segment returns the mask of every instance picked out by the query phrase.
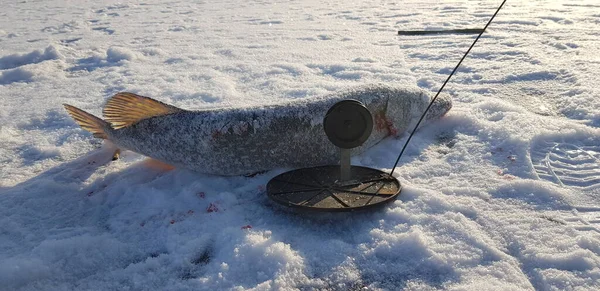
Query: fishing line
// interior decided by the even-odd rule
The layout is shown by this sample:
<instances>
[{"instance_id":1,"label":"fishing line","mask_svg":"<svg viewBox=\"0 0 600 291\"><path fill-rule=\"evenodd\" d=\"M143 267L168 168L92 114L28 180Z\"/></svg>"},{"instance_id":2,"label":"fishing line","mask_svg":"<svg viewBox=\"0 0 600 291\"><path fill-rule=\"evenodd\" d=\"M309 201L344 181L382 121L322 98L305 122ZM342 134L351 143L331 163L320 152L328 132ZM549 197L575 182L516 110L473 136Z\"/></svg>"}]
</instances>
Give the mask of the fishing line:
<instances>
[{"instance_id":1,"label":"fishing line","mask_svg":"<svg viewBox=\"0 0 600 291\"><path fill-rule=\"evenodd\" d=\"M418 121L403 147L389 175L392 176L398 164L400 159L405 151L411 139L417 130L420 124L423 120L435 101L450 79L457 70L463 61L488 27L501 9L507 0L504 0L482 30L466 52L463 56L450 74L432 99L422 115Z\"/></svg>"}]
</instances>

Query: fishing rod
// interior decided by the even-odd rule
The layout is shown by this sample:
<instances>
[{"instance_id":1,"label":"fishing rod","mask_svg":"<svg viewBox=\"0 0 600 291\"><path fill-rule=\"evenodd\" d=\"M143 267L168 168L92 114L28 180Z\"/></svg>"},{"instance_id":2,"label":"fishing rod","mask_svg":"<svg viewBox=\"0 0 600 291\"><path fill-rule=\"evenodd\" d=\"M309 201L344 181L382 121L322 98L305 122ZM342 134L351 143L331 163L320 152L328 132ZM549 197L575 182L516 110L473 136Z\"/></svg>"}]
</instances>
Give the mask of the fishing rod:
<instances>
[{"instance_id":1,"label":"fishing rod","mask_svg":"<svg viewBox=\"0 0 600 291\"><path fill-rule=\"evenodd\" d=\"M499 12L507 0L503 0L503 1L489 20L485 26L480 32L469 48L463 56L450 74L432 99L415 126L413 130L409 136L396 160L394 165L389 175L392 176L398 164L408 145L416 131L435 101L450 79L455 73L463 61L467 56L490 24Z\"/></svg>"}]
</instances>

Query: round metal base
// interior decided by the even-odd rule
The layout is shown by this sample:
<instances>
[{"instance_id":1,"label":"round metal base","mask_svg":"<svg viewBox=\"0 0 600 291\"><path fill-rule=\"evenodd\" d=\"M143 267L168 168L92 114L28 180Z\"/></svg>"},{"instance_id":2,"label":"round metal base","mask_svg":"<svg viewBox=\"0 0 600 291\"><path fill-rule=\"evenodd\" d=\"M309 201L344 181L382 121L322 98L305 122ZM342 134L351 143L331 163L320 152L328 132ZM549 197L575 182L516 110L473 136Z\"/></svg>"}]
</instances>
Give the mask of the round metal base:
<instances>
[{"instance_id":1,"label":"round metal base","mask_svg":"<svg viewBox=\"0 0 600 291\"><path fill-rule=\"evenodd\" d=\"M374 207L393 201L401 191L401 186L398 180L386 173L375 169L357 166L351 166L350 180L340 181L340 167L336 165L314 167L298 169L283 173L271 179L267 185L267 193L269 197L278 203L288 206L309 210L324 211L352 211Z\"/></svg>"}]
</instances>

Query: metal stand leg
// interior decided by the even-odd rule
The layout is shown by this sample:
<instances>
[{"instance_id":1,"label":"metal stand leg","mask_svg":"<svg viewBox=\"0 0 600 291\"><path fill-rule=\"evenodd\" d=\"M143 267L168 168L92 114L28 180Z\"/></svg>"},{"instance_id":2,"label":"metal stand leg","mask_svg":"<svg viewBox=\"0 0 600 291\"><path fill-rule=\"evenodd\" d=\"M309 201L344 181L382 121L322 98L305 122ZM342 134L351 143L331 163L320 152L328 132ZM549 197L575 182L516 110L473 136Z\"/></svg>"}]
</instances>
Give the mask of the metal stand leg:
<instances>
[{"instance_id":1,"label":"metal stand leg","mask_svg":"<svg viewBox=\"0 0 600 291\"><path fill-rule=\"evenodd\" d=\"M346 181L350 179L351 165L351 150L349 149L345 149L341 148L340 151L340 163L341 177L341 181Z\"/></svg>"}]
</instances>

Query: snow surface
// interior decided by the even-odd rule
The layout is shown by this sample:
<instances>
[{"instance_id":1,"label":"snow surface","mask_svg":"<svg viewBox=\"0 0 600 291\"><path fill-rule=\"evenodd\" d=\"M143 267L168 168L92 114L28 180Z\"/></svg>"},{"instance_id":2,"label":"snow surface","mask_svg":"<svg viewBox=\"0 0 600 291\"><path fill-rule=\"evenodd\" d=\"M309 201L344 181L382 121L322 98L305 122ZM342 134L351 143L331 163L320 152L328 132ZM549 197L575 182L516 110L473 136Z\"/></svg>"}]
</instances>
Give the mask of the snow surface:
<instances>
[{"instance_id":1,"label":"snow surface","mask_svg":"<svg viewBox=\"0 0 600 291\"><path fill-rule=\"evenodd\" d=\"M341 214L295 214L270 203L264 192L268 180L286 169L278 169L253 177L224 177L201 175L179 169L170 171L127 151L121 160L110 162L111 149L80 129L67 115L60 103L69 103L98 115L107 97L125 90L153 97L176 106L191 109L270 104L333 92L353 86L377 82L415 85L435 92L472 41L473 35L397 36L396 30L483 27L500 1L345 1L339 0L299 1L147 1L146 2L78 1L4 1L0 18L0 290L309 290L313 289L346 290L448 289L459 290L600 290L600 128L600 58L600 5L595 1L509 1L445 89L454 97L454 107L446 117L419 130L395 173L405 187L399 199L379 211ZM407 135L385 141L353 160L355 164L389 170Z\"/></svg>"}]
</instances>

